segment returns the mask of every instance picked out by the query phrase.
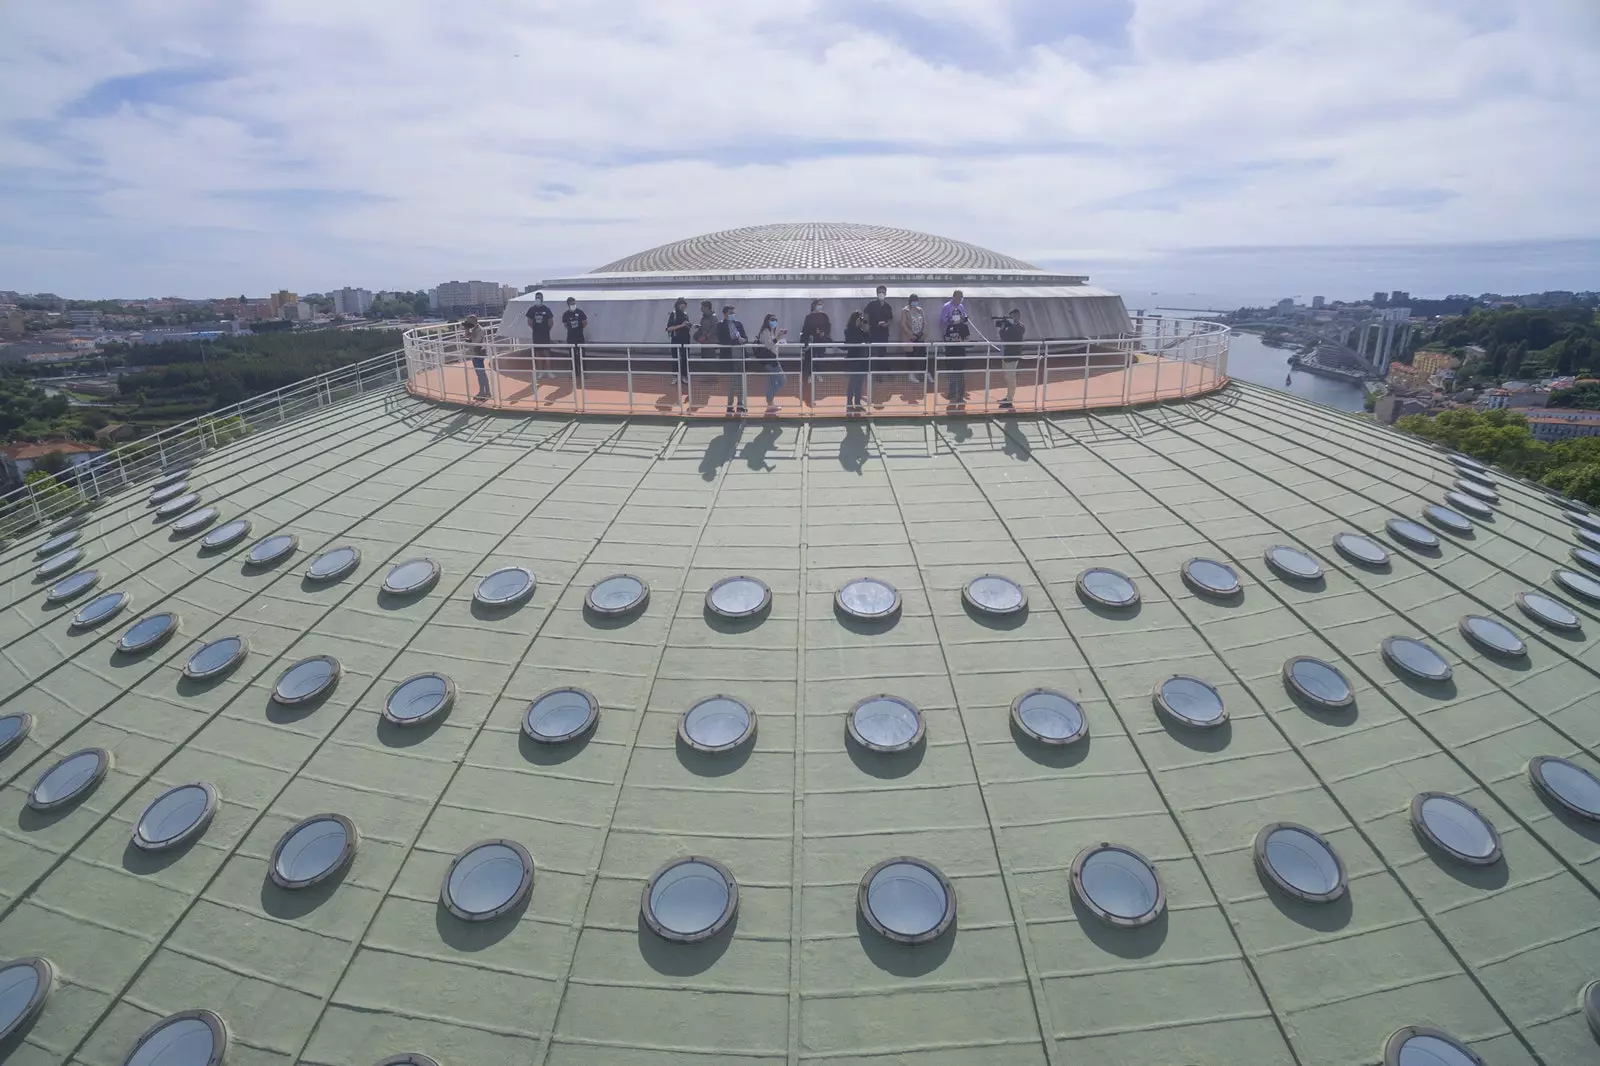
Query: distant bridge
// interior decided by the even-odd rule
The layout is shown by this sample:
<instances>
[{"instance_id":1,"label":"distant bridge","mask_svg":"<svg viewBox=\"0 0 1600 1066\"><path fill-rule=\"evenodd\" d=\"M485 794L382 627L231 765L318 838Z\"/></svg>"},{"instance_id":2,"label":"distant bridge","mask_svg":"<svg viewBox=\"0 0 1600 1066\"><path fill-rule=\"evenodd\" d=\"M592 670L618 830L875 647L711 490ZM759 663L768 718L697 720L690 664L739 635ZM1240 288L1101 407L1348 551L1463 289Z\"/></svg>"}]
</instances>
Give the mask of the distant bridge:
<instances>
[{"instance_id":1,"label":"distant bridge","mask_svg":"<svg viewBox=\"0 0 1600 1066\"><path fill-rule=\"evenodd\" d=\"M1347 358L1355 366L1362 367L1371 377L1382 377L1381 372L1372 363L1353 348L1343 342L1332 339L1325 333L1315 330L1278 321L1245 321L1228 323L1236 327L1253 327L1269 329L1278 329L1290 334L1315 342L1318 346L1319 352L1326 351Z\"/></svg>"}]
</instances>

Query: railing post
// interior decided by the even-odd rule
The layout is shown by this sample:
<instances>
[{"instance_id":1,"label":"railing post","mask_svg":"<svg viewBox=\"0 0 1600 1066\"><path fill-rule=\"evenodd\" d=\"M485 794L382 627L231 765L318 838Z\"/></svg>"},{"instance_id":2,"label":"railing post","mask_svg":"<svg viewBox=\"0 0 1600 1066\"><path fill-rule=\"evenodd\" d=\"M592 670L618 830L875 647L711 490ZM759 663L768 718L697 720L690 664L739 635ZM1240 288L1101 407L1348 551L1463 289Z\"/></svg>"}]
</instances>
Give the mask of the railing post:
<instances>
[{"instance_id":1,"label":"railing post","mask_svg":"<svg viewBox=\"0 0 1600 1066\"><path fill-rule=\"evenodd\" d=\"M1086 409L1088 405L1090 374L1090 342L1086 339L1083 343L1083 394L1081 402L1082 407Z\"/></svg>"},{"instance_id":2,"label":"railing post","mask_svg":"<svg viewBox=\"0 0 1600 1066\"><path fill-rule=\"evenodd\" d=\"M632 346L624 347L626 385L628 410L631 414L634 404L633 372L632 359Z\"/></svg>"}]
</instances>

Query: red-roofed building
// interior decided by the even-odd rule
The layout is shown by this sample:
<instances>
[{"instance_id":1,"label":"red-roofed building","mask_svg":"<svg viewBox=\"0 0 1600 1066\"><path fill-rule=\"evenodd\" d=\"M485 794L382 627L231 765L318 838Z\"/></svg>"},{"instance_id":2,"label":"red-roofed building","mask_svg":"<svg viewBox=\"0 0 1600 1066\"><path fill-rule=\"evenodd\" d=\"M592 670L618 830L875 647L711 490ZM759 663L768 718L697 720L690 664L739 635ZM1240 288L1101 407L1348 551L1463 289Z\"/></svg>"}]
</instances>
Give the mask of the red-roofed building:
<instances>
[{"instance_id":1,"label":"red-roofed building","mask_svg":"<svg viewBox=\"0 0 1600 1066\"><path fill-rule=\"evenodd\" d=\"M17 442L0 449L0 476L8 487L20 485L25 477L46 455L63 454L71 466L78 466L91 461L105 450L94 445L67 440L52 440L40 442Z\"/></svg>"}]
</instances>

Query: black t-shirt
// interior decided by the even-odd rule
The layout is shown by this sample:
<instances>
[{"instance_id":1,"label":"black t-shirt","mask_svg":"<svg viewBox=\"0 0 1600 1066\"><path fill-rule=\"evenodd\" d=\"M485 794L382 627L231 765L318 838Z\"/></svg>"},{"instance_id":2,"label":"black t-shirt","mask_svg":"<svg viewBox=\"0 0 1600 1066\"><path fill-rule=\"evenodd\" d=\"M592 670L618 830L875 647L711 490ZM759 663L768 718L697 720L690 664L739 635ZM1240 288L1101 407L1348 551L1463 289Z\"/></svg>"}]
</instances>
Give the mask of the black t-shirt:
<instances>
[{"instance_id":1,"label":"black t-shirt","mask_svg":"<svg viewBox=\"0 0 1600 1066\"><path fill-rule=\"evenodd\" d=\"M894 317L894 312L889 302L885 299L876 299L868 304L865 309L866 316L871 335L874 340L886 340L888 336L889 326Z\"/></svg>"},{"instance_id":2,"label":"black t-shirt","mask_svg":"<svg viewBox=\"0 0 1600 1066\"><path fill-rule=\"evenodd\" d=\"M688 328L672 328L687 326L691 320L687 312L680 310L675 310L669 314L667 322L667 330L670 342L676 344L686 344L690 342L691 332Z\"/></svg>"},{"instance_id":3,"label":"black t-shirt","mask_svg":"<svg viewBox=\"0 0 1600 1066\"><path fill-rule=\"evenodd\" d=\"M1010 319L1004 319L1000 329L1000 336L1003 341L1010 342L1021 342L1025 337L1025 328L1020 322L1016 322Z\"/></svg>"},{"instance_id":4,"label":"black t-shirt","mask_svg":"<svg viewBox=\"0 0 1600 1066\"><path fill-rule=\"evenodd\" d=\"M587 314L581 309L574 307L565 311L562 316L562 322L567 332L567 342L572 343L581 343L584 339L584 331L587 321Z\"/></svg>"},{"instance_id":5,"label":"black t-shirt","mask_svg":"<svg viewBox=\"0 0 1600 1066\"><path fill-rule=\"evenodd\" d=\"M554 318L554 311L547 304L535 304L527 309L526 317L534 339L548 341L551 335L551 330Z\"/></svg>"},{"instance_id":6,"label":"black t-shirt","mask_svg":"<svg viewBox=\"0 0 1600 1066\"><path fill-rule=\"evenodd\" d=\"M801 340L805 343L823 342L831 340L831 323L828 315L821 311L812 311L806 317L803 323Z\"/></svg>"}]
</instances>

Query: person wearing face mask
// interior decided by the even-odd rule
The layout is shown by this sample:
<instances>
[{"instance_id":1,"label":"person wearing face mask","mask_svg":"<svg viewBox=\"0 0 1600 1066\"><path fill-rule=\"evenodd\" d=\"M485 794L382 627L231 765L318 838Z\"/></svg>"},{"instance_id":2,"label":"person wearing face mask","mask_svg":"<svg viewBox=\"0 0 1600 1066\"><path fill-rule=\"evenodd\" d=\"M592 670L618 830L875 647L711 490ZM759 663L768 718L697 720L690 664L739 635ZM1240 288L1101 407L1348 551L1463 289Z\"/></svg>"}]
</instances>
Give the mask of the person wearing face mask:
<instances>
[{"instance_id":1,"label":"person wearing face mask","mask_svg":"<svg viewBox=\"0 0 1600 1066\"><path fill-rule=\"evenodd\" d=\"M689 379L688 354L692 323L687 312L688 301L682 297L675 301L674 309L669 315L665 328L670 342L676 346L677 369L675 383L687 388Z\"/></svg>"},{"instance_id":2,"label":"person wearing face mask","mask_svg":"<svg viewBox=\"0 0 1600 1066\"><path fill-rule=\"evenodd\" d=\"M802 384L807 402L813 402L812 391L813 359L813 346L823 346L832 342L830 318L822 309L823 300L813 299L810 304L810 310L803 322L801 334L802 350Z\"/></svg>"},{"instance_id":3,"label":"person wearing face mask","mask_svg":"<svg viewBox=\"0 0 1600 1066\"><path fill-rule=\"evenodd\" d=\"M852 311L844 330L846 359L845 368L848 375L846 395L846 413L851 414L864 412L866 408L864 394L869 362L868 356L870 335L864 312Z\"/></svg>"},{"instance_id":4,"label":"person wearing face mask","mask_svg":"<svg viewBox=\"0 0 1600 1066\"><path fill-rule=\"evenodd\" d=\"M865 306L864 312L870 339L870 359L875 371L892 369L888 348L891 327L895 314L887 298L887 288L880 284L876 289L876 298Z\"/></svg>"},{"instance_id":5,"label":"person wearing face mask","mask_svg":"<svg viewBox=\"0 0 1600 1066\"><path fill-rule=\"evenodd\" d=\"M779 409L776 403L776 394L787 384L787 376L782 367L778 348L788 331L778 327L776 315L769 313L764 317L762 327L758 334L757 345L761 350L760 357L766 377L766 416L777 415Z\"/></svg>"},{"instance_id":6,"label":"person wearing face mask","mask_svg":"<svg viewBox=\"0 0 1600 1066\"><path fill-rule=\"evenodd\" d=\"M926 321L918 295L913 292L899 318L900 341L907 346L907 363L912 383L921 384L928 357L924 349Z\"/></svg>"},{"instance_id":7,"label":"person wearing face mask","mask_svg":"<svg viewBox=\"0 0 1600 1066\"><path fill-rule=\"evenodd\" d=\"M587 314L579 308L575 297L568 297L566 301L566 309L561 319L566 331L566 343L570 348L575 384L581 388L583 380L582 349L585 342L585 331L587 323Z\"/></svg>"},{"instance_id":8,"label":"person wearing face mask","mask_svg":"<svg viewBox=\"0 0 1600 1066\"><path fill-rule=\"evenodd\" d=\"M551 333L555 316L553 310L544 301L543 292L535 292L533 304L526 310L525 317L531 331L536 379L543 379L552 375L549 372Z\"/></svg>"},{"instance_id":9,"label":"person wearing face mask","mask_svg":"<svg viewBox=\"0 0 1600 1066\"><path fill-rule=\"evenodd\" d=\"M735 316L735 309L731 304L722 307L722 319L717 324L716 333L723 365L730 378L726 413L729 416L746 414L743 359L743 347L748 344L748 337L742 324Z\"/></svg>"}]
</instances>

